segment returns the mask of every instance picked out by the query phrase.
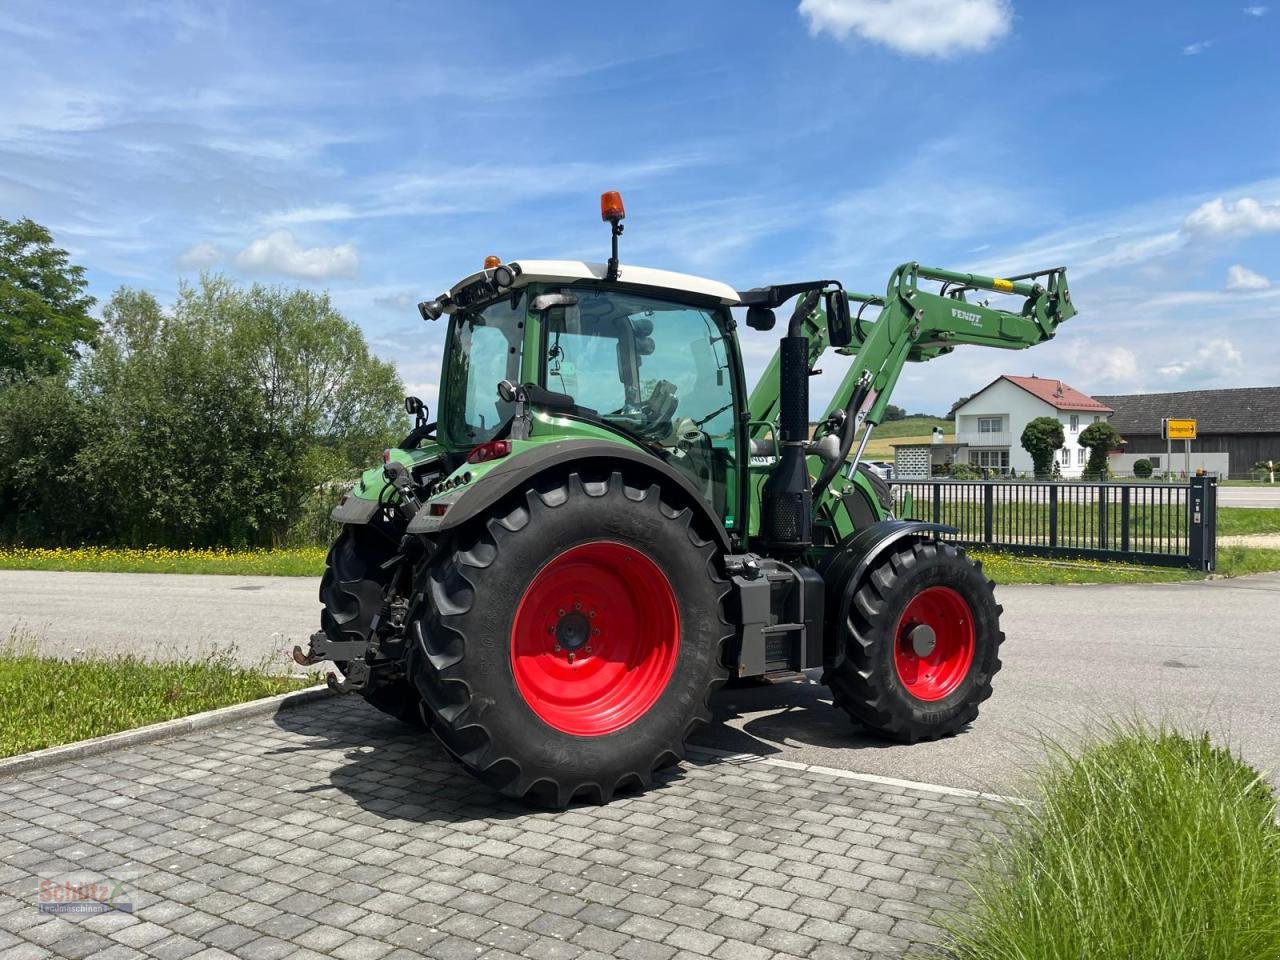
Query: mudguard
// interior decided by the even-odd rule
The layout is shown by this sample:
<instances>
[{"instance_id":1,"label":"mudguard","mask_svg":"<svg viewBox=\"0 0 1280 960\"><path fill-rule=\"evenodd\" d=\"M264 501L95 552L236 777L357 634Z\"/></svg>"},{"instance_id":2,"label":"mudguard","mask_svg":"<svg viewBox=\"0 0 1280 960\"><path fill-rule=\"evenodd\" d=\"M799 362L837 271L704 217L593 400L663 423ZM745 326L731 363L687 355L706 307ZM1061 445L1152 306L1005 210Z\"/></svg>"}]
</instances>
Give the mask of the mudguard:
<instances>
[{"instance_id":1,"label":"mudguard","mask_svg":"<svg viewBox=\"0 0 1280 960\"><path fill-rule=\"evenodd\" d=\"M845 623L853 597L867 572L893 545L905 539L924 538L941 533L958 534L957 528L937 523L909 520L884 520L870 525L854 534L819 570L826 584L825 599L825 622L828 626L827 635L824 639L824 661L829 664L835 656L838 633L837 627Z\"/></svg>"},{"instance_id":2,"label":"mudguard","mask_svg":"<svg viewBox=\"0 0 1280 960\"><path fill-rule=\"evenodd\" d=\"M705 519L721 551L730 552L730 539L722 521L712 510L695 486L680 472L653 455L621 443L582 438L570 438L533 445L489 470L472 484L463 485L431 499L409 524L408 533L436 536L458 527L480 515L502 498L515 491L533 477L550 469L570 469L575 465L628 467L646 473L656 480L670 484L686 494L690 507Z\"/></svg>"}]
</instances>

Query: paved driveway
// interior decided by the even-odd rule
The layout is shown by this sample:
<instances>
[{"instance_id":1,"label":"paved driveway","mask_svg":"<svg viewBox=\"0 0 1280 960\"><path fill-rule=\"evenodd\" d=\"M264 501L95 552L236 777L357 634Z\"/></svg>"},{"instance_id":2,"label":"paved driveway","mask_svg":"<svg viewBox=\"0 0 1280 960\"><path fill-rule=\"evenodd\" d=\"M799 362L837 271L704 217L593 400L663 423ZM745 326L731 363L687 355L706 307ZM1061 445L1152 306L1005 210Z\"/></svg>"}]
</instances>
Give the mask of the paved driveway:
<instances>
[{"instance_id":1,"label":"paved driveway","mask_svg":"<svg viewBox=\"0 0 1280 960\"><path fill-rule=\"evenodd\" d=\"M0 780L0 954L8 960L42 957L270 958L410 958L566 960L807 957L816 960L895 956L939 938L928 917L960 892L950 862L971 855L989 816L980 800L763 762L735 763L706 758L690 763L645 795L559 813L537 812L497 797L462 773L428 740L349 697ZM115 899L133 910L71 919L37 912L39 881L84 883L106 879L122 885Z\"/></svg>"}]
</instances>

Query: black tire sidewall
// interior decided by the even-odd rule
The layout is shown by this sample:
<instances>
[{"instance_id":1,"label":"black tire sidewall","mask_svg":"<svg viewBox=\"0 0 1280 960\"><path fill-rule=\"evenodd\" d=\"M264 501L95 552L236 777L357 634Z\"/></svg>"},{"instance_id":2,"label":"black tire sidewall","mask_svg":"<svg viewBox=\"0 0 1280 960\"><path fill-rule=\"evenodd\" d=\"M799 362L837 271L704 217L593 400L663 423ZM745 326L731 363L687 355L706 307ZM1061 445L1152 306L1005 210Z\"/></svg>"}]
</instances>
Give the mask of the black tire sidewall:
<instances>
[{"instance_id":1,"label":"black tire sidewall","mask_svg":"<svg viewBox=\"0 0 1280 960\"><path fill-rule=\"evenodd\" d=\"M567 499L552 507L535 491L526 495L530 521L519 530L498 532L496 559L486 568L462 567L476 594L469 612L443 620L464 635L465 651L461 661L441 671L442 678L466 682L471 703L455 725L480 722L491 742L491 759L510 756L521 766L526 782L544 778L568 785L595 781L607 790L631 773L646 779L655 765L682 757L684 739L694 721L705 711L705 698L720 666L720 644L726 632L720 606L724 585L718 585L710 564L713 548L690 533L688 511L672 517L653 486L642 501L630 498L616 473L603 495L590 496L574 474L566 481ZM526 701L515 681L512 659L512 629L516 611L533 580L546 564L575 546L608 540L633 548L652 560L669 582L678 612L680 632L676 663L662 693L641 717L615 732L591 737L566 733L545 722Z\"/></svg>"},{"instance_id":2,"label":"black tire sidewall","mask_svg":"<svg viewBox=\"0 0 1280 960\"><path fill-rule=\"evenodd\" d=\"M999 667L999 611L989 584L979 568L966 561L957 564L946 552L953 548L939 546L917 557L917 562L896 577L893 589L873 630L873 671L884 679L883 686L898 714L905 714L913 725L934 727L945 724L974 709L977 702L986 697L992 677ZM965 601L973 618L974 634L974 655L966 675L947 697L932 701L921 700L908 691L898 672L895 660L896 628L908 604L920 593L931 587L945 587L956 591Z\"/></svg>"}]
</instances>

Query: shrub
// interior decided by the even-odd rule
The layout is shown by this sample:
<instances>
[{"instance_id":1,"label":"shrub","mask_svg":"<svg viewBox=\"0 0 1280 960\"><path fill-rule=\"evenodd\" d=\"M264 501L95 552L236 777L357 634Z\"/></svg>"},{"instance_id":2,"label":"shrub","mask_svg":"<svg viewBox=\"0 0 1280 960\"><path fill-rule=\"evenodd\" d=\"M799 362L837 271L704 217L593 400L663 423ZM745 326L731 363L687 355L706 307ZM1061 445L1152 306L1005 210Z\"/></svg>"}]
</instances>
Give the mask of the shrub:
<instances>
[{"instance_id":1,"label":"shrub","mask_svg":"<svg viewBox=\"0 0 1280 960\"><path fill-rule=\"evenodd\" d=\"M1056 453L1064 445L1065 435L1061 422L1053 417L1043 416L1030 420L1022 432L1020 439L1021 446L1029 453L1033 460L1035 476L1039 479L1046 479L1055 474L1057 467Z\"/></svg>"},{"instance_id":2,"label":"shrub","mask_svg":"<svg viewBox=\"0 0 1280 960\"><path fill-rule=\"evenodd\" d=\"M1113 729L1106 739L1074 754L1055 744L1039 782L1043 802L1010 813L1007 836L993 844L970 878L974 899L967 913L943 921L954 941L948 955L963 960L1087 957L1091 960L1159 960L1188 957L1216 960L1280 955L1280 829L1275 824L1276 804L1263 777L1227 750L1212 745L1207 735L1193 740L1171 730L1135 723Z\"/></svg>"},{"instance_id":3,"label":"shrub","mask_svg":"<svg viewBox=\"0 0 1280 960\"><path fill-rule=\"evenodd\" d=\"M951 478L955 480L975 480L981 478L981 474L979 469L969 464L961 462L952 465L950 473Z\"/></svg>"},{"instance_id":4,"label":"shrub","mask_svg":"<svg viewBox=\"0 0 1280 960\"><path fill-rule=\"evenodd\" d=\"M1108 457L1110 451L1117 448L1124 442L1116 430L1107 421L1098 421L1087 426L1079 435L1078 443L1089 450L1088 462L1082 476L1087 479L1106 480L1109 474Z\"/></svg>"},{"instance_id":5,"label":"shrub","mask_svg":"<svg viewBox=\"0 0 1280 960\"><path fill-rule=\"evenodd\" d=\"M1134 475L1139 478L1148 478L1152 476L1153 472L1153 468L1151 462L1144 458L1134 462L1133 469Z\"/></svg>"}]
</instances>

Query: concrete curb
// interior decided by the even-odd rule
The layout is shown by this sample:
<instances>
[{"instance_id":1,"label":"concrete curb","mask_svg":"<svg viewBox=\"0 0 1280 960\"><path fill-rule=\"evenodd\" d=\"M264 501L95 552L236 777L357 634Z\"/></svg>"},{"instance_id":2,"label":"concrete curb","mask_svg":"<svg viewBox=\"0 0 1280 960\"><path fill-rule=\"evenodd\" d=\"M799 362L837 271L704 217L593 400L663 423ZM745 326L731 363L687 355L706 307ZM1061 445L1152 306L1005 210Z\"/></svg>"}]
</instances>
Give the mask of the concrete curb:
<instances>
[{"instance_id":1,"label":"concrete curb","mask_svg":"<svg viewBox=\"0 0 1280 960\"><path fill-rule=\"evenodd\" d=\"M322 685L251 701L82 741L29 752L0 760L0 778L61 763L85 758L110 751L172 738L202 730L301 706L334 695L326 686Z\"/></svg>"}]
</instances>

